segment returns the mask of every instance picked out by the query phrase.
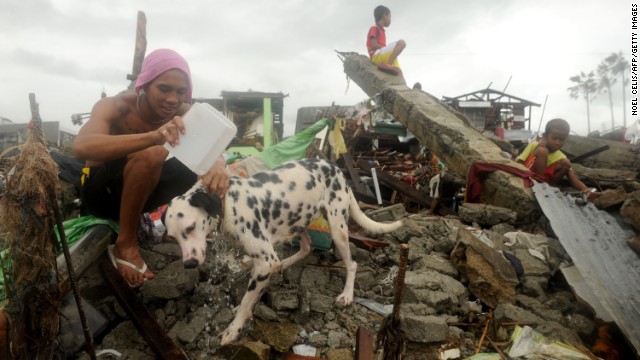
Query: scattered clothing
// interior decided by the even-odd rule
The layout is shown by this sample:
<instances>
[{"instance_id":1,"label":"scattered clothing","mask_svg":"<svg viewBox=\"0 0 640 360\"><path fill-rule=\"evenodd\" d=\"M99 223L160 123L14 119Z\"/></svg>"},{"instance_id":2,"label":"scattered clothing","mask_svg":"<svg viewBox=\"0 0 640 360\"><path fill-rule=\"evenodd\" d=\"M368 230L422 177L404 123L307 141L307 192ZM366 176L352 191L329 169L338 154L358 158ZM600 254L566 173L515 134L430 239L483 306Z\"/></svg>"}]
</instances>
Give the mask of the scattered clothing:
<instances>
[{"instance_id":1,"label":"scattered clothing","mask_svg":"<svg viewBox=\"0 0 640 360\"><path fill-rule=\"evenodd\" d=\"M522 178L525 186L529 187L533 186L533 180L531 179L541 180L537 174L529 170L523 170L506 164L496 163L482 163L476 162L471 165L468 177L464 201L471 203L478 202L483 189L483 181L488 173L498 170L501 170L511 174Z\"/></svg>"}]
</instances>

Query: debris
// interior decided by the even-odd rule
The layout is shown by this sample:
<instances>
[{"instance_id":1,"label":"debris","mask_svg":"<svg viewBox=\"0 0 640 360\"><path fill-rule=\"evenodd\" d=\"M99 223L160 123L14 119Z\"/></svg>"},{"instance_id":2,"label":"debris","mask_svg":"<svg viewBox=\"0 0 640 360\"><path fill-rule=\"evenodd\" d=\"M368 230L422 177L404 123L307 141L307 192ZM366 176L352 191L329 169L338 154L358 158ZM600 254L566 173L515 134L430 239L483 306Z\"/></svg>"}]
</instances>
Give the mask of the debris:
<instances>
[{"instance_id":1,"label":"debris","mask_svg":"<svg viewBox=\"0 0 640 360\"><path fill-rule=\"evenodd\" d=\"M402 243L401 248L400 260L398 267L398 274L395 283L393 310L391 315L385 318L380 327L377 338L377 347L381 348L385 359L394 360L401 360L403 351L406 345L407 339L400 325L400 308L402 303L404 288L404 282L409 250L409 245Z\"/></svg>"},{"instance_id":2,"label":"debris","mask_svg":"<svg viewBox=\"0 0 640 360\"><path fill-rule=\"evenodd\" d=\"M450 255L454 266L467 277L469 282L468 287L473 294L488 305L495 308L499 304L514 304L516 287L519 283L516 273L510 263L496 250L490 247L468 231L461 228L458 232L458 243Z\"/></svg>"}]
</instances>

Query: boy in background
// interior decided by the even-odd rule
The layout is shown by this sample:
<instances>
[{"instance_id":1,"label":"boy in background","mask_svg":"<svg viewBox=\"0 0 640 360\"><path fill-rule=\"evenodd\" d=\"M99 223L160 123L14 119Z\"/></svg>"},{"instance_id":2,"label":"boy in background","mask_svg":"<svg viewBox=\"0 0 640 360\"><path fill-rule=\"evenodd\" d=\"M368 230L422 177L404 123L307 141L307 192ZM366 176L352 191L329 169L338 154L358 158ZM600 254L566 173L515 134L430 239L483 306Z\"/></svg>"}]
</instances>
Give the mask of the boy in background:
<instances>
[{"instance_id":1,"label":"boy in background","mask_svg":"<svg viewBox=\"0 0 640 360\"><path fill-rule=\"evenodd\" d=\"M545 131L539 142L535 141L531 142L517 158L517 162L522 164L529 169L542 177L544 181L554 185L566 176L572 187L576 188L584 195L591 195L590 191L586 185L576 177L571 168L571 163L564 153L560 150L564 145L570 131L570 126L567 121L560 119L553 119L546 124Z\"/></svg>"},{"instance_id":2,"label":"boy in background","mask_svg":"<svg viewBox=\"0 0 640 360\"><path fill-rule=\"evenodd\" d=\"M366 43L369 55L373 63L377 65L380 70L396 75L401 73L400 67L397 58L406 46L405 40L398 40L387 45L386 40L385 27L389 26L391 22L391 13L388 7L380 5L374 9L374 17L376 25L371 27L368 33Z\"/></svg>"}]
</instances>

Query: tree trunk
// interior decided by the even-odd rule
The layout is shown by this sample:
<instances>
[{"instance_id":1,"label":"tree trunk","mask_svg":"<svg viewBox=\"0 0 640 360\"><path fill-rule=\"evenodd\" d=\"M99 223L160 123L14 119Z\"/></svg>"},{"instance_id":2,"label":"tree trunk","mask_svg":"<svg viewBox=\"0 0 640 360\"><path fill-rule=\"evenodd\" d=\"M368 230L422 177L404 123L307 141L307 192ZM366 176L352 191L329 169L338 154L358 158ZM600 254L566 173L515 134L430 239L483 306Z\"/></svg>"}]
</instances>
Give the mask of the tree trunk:
<instances>
[{"instance_id":1,"label":"tree trunk","mask_svg":"<svg viewBox=\"0 0 640 360\"><path fill-rule=\"evenodd\" d=\"M589 99L589 93L588 89L585 88L585 95L587 110L588 129L587 135L589 135L591 134L590 125L590 118Z\"/></svg>"},{"instance_id":2,"label":"tree trunk","mask_svg":"<svg viewBox=\"0 0 640 360\"><path fill-rule=\"evenodd\" d=\"M614 113L613 109L613 105L611 89L611 85L609 84L607 84L607 88L610 106L611 116L611 129L613 130L615 126Z\"/></svg>"}]
</instances>

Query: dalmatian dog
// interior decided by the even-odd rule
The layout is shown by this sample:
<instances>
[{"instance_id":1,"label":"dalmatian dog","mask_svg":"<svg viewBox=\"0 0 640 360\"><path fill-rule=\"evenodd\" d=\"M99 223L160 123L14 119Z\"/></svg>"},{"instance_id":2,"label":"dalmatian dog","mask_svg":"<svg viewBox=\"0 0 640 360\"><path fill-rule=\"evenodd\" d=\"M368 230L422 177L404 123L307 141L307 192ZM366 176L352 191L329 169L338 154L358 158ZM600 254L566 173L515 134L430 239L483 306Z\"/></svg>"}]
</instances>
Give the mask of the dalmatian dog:
<instances>
[{"instance_id":1,"label":"dalmatian dog","mask_svg":"<svg viewBox=\"0 0 640 360\"><path fill-rule=\"evenodd\" d=\"M380 223L373 221L362 212L340 169L334 164L324 160L305 159L285 163L271 171L259 173L249 178L232 177L223 203L217 195L207 193L201 184L197 183L186 193L173 199L169 204L164 215L164 222L169 237L176 239L182 248L184 266L192 269L205 261L206 237L222 214L222 228L241 243L253 263L249 284L232 322L222 334L221 344L225 345L236 339L268 284L271 274L286 269L311 252L312 244L305 230L313 220L323 214L328 222L334 246L346 266L347 275L343 291L336 300L348 305L353 301L354 283L357 265L353 260L349 249L347 224L349 217L371 233L387 233L402 227L402 222ZM274 250L274 244L300 237L300 250L290 257L281 261Z\"/></svg>"}]
</instances>

